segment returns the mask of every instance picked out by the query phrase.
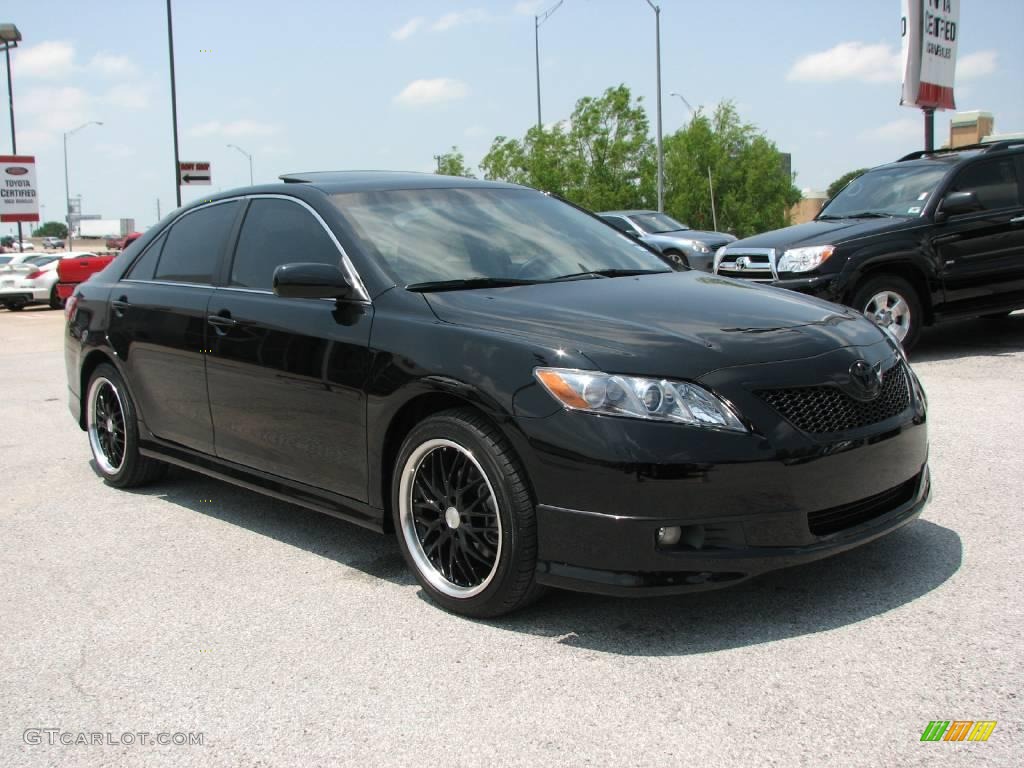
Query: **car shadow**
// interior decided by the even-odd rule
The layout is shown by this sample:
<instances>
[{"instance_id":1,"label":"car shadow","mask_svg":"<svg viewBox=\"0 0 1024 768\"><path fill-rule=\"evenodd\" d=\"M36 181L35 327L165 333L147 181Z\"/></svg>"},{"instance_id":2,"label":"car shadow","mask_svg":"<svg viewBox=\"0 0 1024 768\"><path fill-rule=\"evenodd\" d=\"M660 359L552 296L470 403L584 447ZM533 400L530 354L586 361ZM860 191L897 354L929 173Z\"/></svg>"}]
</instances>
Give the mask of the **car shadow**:
<instances>
[{"instance_id":1,"label":"car shadow","mask_svg":"<svg viewBox=\"0 0 1024 768\"><path fill-rule=\"evenodd\" d=\"M981 318L950 322L924 329L920 339L910 355L911 363L939 361L978 356L1004 356L1024 351L1024 312L1017 312L1007 317L993 319Z\"/></svg>"},{"instance_id":2,"label":"car shadow","mask_svg":"<svg viewBox=\"0 0 1024 768\"><path fill-rule=\"evenodd\" d=\"M539 603L511 616L479 623L505 630L548 638L564 645L619 655L654 656L708 653L832 630L897 609L941 586L961 567L962 545L957 532L926 520L918 520L886 537L829 559L772 573L727 589L657 598L619 598L553 590ZM393 536L382 536L349 523L176 467L163 482L129 492L154 497L268 537L400 586L415 585Z\"/></svg>"}]
</instances>

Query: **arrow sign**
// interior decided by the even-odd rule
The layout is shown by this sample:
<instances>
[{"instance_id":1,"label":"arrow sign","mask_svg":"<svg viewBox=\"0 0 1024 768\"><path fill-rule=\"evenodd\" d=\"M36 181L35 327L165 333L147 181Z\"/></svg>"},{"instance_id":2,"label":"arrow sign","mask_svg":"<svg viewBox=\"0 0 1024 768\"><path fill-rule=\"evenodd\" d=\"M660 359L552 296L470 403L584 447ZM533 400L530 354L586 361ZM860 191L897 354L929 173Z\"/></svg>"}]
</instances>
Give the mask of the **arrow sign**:
<instances>
[{"instance_id":1,"label":"arrow sign","mask_svg":"<svg viewBox=\"0 0 1024 768\"><path fill-rule=\"evenodd\" d=\"M211 163L207 162L179 162L179 184L183 186L196 185L211 185L212 181Z\"/></svg>"}]
</instances>

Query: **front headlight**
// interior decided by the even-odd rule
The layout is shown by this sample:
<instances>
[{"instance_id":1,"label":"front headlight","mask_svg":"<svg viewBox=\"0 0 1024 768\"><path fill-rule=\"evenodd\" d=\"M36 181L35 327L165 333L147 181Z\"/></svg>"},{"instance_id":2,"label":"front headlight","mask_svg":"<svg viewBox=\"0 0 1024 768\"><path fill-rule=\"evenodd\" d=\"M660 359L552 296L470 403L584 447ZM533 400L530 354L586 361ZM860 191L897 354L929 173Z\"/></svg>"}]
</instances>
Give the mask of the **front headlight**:
<instances>
[{"instance_id":1,"label":"front headlight","mask_svg":"<svg viewBox=\"0 0 1024 768\"><path fill-rule=\"evenodd\" d=\"M533 373L548 392L567 408L593 413L681 423L693 426L713 428L742 432L748 431L731 406L710 392L695 384L686 382L617 375L574 369L536 368Z\"/></svg>"},{"instance_id":2,"label":"front headlight","mask_svg":"<svg viewBox=\"0 0 1024 768\"><path fill-rule=\"evenodd\" d=\"M710 253L710 248L704 243L696 240L688 239L679 239L678 242L684 246L690 248L699 253Z\"/></svg>"},{"instance_id":3,"label":"front headlight","mask_svg":"<svg viewBox=\"0 0 1024 768\"><path fill-rule=\"evenodd\" d=\"M777 272L805 272L815 269L825 262L833 253L835 249L832 245L806 247L787 250L783 253L777 264Z\"/></svg>"}]
</instances>

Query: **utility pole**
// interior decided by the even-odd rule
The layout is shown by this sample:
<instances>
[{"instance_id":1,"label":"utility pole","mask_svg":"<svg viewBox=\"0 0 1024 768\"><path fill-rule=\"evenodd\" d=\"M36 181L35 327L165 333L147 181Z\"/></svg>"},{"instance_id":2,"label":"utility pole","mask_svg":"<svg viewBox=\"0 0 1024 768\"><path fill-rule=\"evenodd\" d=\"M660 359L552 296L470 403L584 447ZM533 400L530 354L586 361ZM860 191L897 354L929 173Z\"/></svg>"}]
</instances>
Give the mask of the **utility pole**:
<instances>
[{"instance_id":1,"label":"utility pole","mask_svg":"<svg viewBox=\"0 0 1024 768\"><path fill-rule=\"evenodd\" d=\"M174 56L173 32L171 0L167 0L166 5L169 59L170 71L173 140L174 156L174 179L177 208L181 208L181 191L179 173L180 168L178 134Z\"/></svg>"},{"instance_id":2,"label":"utility pole","mask_svg":"<svg viewBox=\"0 0 1024 768\"><path fill-rule=\"evenodd\" d=\"M158 223L161 219L161 212L160 201L159 196L156 200L156 209L157 215L156 219Z\"/></svg>"},{"instance_id":3,"label":"utility pole","mask_svg":"<svg viewBox=\"0 0 1024 768\"><path fill-rule=\"evenodd\" d=\"M17 152L12 78L10 52L12 47L16 47L21 40L21 35L16 26L12 25L4 25L3 43L6 58L7 80L9 103L12 155L16 156ZM17 221L18 251L23 253L23 238L22 221Z\"/></svg>"},{"instance_id":4,"label":"utility pole","mask_svg":"<svg viewBox=\"0 0 1024 768\"><path fill-rule=\"evenodd\" d=\"M924 135L925 143L924 147L925 151L930 152L934 151L934 117L935 109L932 107L923 107L922 111L924 115Z\"/></svg>"},{"instance_id":5,"label":"utility pole","mask_svg":"<svg viewBox=\"0 0 1024 768\"><path fill-rule=\"evenodd\" d=\"M664 157L662 139L662 98L661 75L660 32L660 7L649 0L645 0L654 11L656 19L656 68L657 94L656 98L657 110L657 130L656 134L657 142L657 172L658 176L657 183L658 211L664 212Z\"/></svg>"},{"instance_id":6,"label":"utility pole","mask_svg":"<svg viewBox=\"0 0 1024 768\"><path fill-rule=\"evenodd\" d=\"M538 130L542 129L541 106L541 94L539 60L539 28L561 6L564 0L559 0L556 4L540 15L534 15L535 25L535 55L536 77L537 113L537 126Z\"/></svg>"},{"instance_id":7,"label":"utility pole","mask_svg":"<svg viewBox=\"0 0 1024 768\"><path fill-rule=\"evenodd\" d=\"M713 221L713 227L714 231L718 232L713 186L710 165L707 169L708 174L710 198Z\"/></svg>"}]
</instances>

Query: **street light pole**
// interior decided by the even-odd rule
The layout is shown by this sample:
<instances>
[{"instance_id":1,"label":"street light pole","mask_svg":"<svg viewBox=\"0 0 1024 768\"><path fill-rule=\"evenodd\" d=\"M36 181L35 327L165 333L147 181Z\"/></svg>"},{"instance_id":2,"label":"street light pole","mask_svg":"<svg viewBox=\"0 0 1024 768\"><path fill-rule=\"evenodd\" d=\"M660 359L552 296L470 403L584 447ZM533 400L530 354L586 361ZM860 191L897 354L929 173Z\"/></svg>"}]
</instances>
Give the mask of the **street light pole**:
<instances>
[{"instance_id":1,"label":"street light pole","mask_svg":"<svg viewBox=\"0 0 1024 768\"><path fill-rule=\"evenodd\" d=\"M709 165L707 171L709 186L709 192L712 216L713 220L713 229L718 232L716 210L714 198L712 175ZM674 96L678 97L690 112L692 115L696 115L695 111L683 95L677 92L671 92L669 96Z\"/></svg>"},{"instance_id":2,"label":"street light pole","mask_svg":"<svg viewBox=\"0 0 1024 768\"><path fill-rule=\"evenodd\" d=\"M67 252L72 250L72 227L71 204L69 185L69 171L67 145L67 140L69 136L91 125L104 125L99 121L90 121L70 131L64 132L63 136L64 154L64 167L66 198L66 223L67 229L66 248Z\"/></svg>"},{"instance_id":3,"label":"street light pole","mask_svg":"<svg viewBox=\"0 0 1024 768\"><path fill-rule=\"evenodd\" d=\"M19 31L15 25L11 24L0 25L0 38L3 42L6 59L7 77L11 134L12 155L17 155L15 120L10 52L10 48L15 48L22 39ZM23 253L23 235L22 224L19 220L17 224L18 240L18 251Z\"/></svg>"},{"instance_id":4,"label":"street light pole","mask_svg":"<svg viewBox=\"0 0 1024 768\"><path fill-rule=\"evenodd\" d=\"M253 156L238 146L234 144L227 144L227 147L236 149L237 150L248 158L249 165L250 179L250 186L253 186Z\"/></svg>"},{"instance_id":5,"label":"street light pole","mask_svg":"<svg viewBox=\"0 0 1024 768\"><path fill-rule=\"evenodd\" d=\"M174 159L174 173L176 200L177 208L181 207L180 169L178 135L174 57L173 30L171 0L167 0L166 5L170 75L173 137Z\"/></svg>"},{"instance_id":6,"label":"street light pole","mask_svg":"<svg viewBox=\"0 0 1024 768\"><path fill-rule=\"evenodd\" d=\"M542 129L541 106L541 93L539 61L539 28L562 4L565 0L558 0L557 3L542 14L534 16L535 24L535 55L536 77L537 109L537 128Z\"/></svg>"},{"instance_id":7,"label":"street light pole","mask_svg":"<svg viewBox=\"0 0 1024 768\"><path fill-rule=\"evenodd\" d=\"M662 98L661 75L660 30L660 6L656 5L650 0L645 0L655 13L656 23L656 61L657 83L657 163L658 167L657 171L658 177L657 182L658 212L664 212L664 157L662 139Z\"/></svg>"}]
</instances>

